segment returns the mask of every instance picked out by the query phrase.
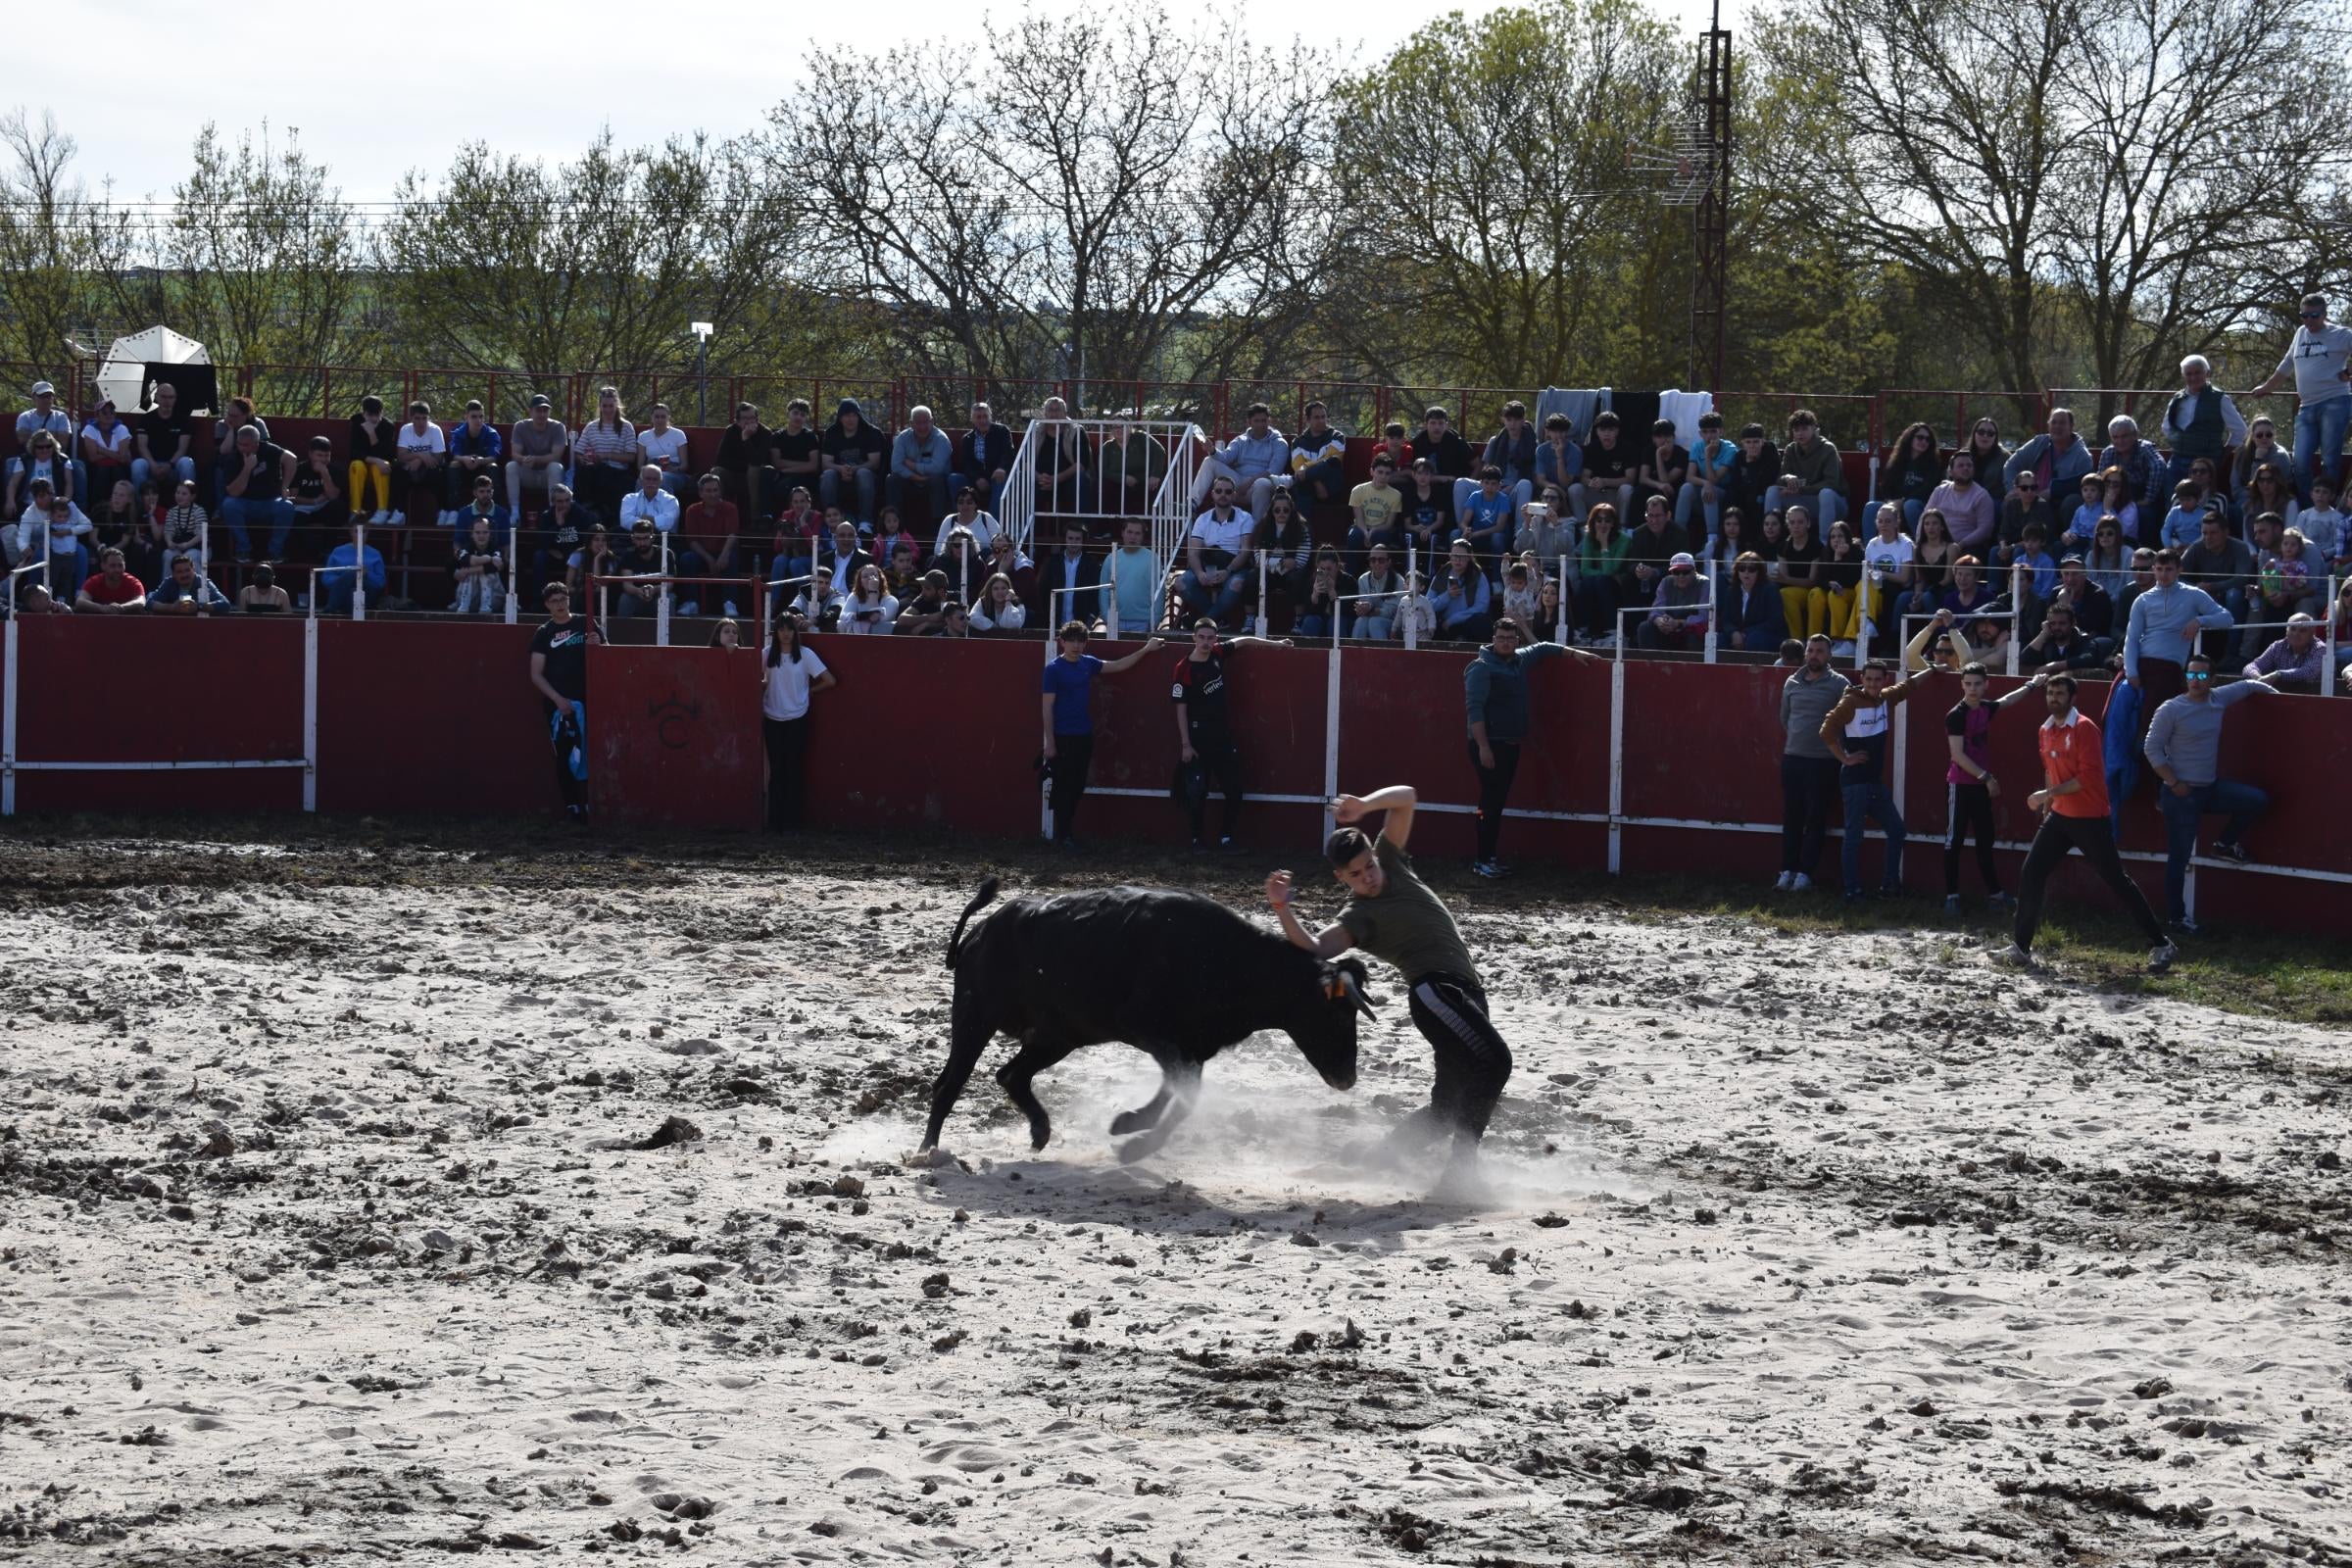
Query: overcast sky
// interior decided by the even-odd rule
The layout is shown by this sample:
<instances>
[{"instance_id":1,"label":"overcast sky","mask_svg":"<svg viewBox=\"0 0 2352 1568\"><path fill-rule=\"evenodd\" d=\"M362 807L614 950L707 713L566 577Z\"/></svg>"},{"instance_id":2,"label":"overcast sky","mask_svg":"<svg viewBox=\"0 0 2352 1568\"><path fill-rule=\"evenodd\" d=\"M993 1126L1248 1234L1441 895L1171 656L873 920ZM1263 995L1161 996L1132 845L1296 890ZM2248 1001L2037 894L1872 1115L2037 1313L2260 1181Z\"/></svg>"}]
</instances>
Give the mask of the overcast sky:
<instances>
[{"instance_id":1,"label":"overcast sky","mask_svg":"<svg viewBox=\"0 0 2352 1568\"><path fill-rule=\"evenodd\" d=\"M11 71L0 105L51 111L80 148L74 168L95 193L110 177L118 199L166 198L186 172L195 129L213 120L232 147L241 129L298 128L305 149L328 166L350 200L383 201L409 169L443 170L457 144L479 137L502 150L559 161L575 156L608 122L621 145L642 145L696 127L722 136L752 128L800 80L798 61L808 47L850 45L876 52L924 33L975 41L988 15L1010 18L1018 8L925 0L809 5L780 13L755 4L664 3L478 4L397 8L246 0L191 8L174 0L52 0L40 13L65 24L41 29L74 59L101 63L109 43L124 52L109 69ZM1251 7L1262 39L1297 37L1298 18L1315 26L1313 41L1372 60L1431 15L1431 7L1408 0L1352 0L1328 8ZM1651 0L1694 37L1705 25L1709 0Z\"/></svg>"}]
</instances>

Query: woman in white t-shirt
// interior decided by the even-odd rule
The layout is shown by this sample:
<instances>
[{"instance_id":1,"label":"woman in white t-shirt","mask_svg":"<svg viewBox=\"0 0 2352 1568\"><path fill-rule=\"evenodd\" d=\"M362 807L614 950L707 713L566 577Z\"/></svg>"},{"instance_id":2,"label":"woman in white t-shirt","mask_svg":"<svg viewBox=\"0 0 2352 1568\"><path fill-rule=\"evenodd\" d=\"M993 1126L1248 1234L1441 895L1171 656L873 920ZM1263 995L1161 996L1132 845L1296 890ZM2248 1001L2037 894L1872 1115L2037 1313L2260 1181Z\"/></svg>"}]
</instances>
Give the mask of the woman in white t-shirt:
<instances>
[{"instance_id":1,"label":"woman in white t-shirt","mask_svg":"<svg viewBox=\"0 0 2352 1568\"><path fill-rule=\"evenodd\" d=\"M891 635L899 609L898 599L888 592L881 567L871 564L858 567L853 591L844 602L838 623L839 631L858 635Z\"/></svg>"},{"instance_id":2,"label":"woman in white t-shirt","mask_svg":"<svg viewBox=\"0 0 2352 1568\"><path fill-rule=\"evenodd\" d=\"M651 424L636 431L640 464L654 466L662 470L661 486L679 498L682 505L693 501L688 470L689 439L686 430L669 422L669 412L665 404L655 403L651 411Z\"/></svg>"},{"instance_id":3,"label":"woman in white t-shirt","mask_svg":"<svg viewBox=\"0 0 2352 1568\"><path fill-rule=\"evenodd\" d=\"M1864 613L1872 619L1874 637L1883 642L1900 639L1894 619L1896 605L1913 584L1914 541L1902 532L1903 513L1900 502L1882 503L1876 515L1877 533L1863 545L1866 567Z\"/></svg>"},{"instance_id":4,"label":"woman in white t-shirt","mask_svg":"<svg viewBox=\"0 0 2352 1568\"><path fill-rule=\"evenodd\" d=\"M837 680L814 651L803 646L803 620L788 612L774 619L761 666L762 732L767 761L768 829L774 833L799 828L804 800L808 719L812 694L835 687Z\"/></svg>"}]
</instances>

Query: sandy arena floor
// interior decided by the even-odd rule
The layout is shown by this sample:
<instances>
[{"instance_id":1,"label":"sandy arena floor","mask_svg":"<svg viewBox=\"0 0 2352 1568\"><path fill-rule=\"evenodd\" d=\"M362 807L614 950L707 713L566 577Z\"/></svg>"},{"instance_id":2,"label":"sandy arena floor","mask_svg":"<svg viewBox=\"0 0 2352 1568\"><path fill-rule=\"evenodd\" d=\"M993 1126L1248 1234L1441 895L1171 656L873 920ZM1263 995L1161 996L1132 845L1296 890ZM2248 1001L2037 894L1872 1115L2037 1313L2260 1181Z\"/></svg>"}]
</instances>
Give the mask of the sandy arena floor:
<instances>
[{"instance_id":1,"label":"sandy arena floor","mask_svg":"<svg viewBox=\"0 0 2352 1568\"><path fill-rule=\"evenodd\" d=\"M1139 1054L1092 1049L1041 1080L1057 1134L1038 1157L986 1070L948 1127L956 1165L906 1168L947 1024L943 943L983 858L580 855L520 858L342 840L288 854L202 843L80 846L15 837L0 850L0 1560L203 1565L423 1561L452 1550L763 1563L1070 1564L2349 1562L2346 1037L1994 973L1942 934L1829 944L1467 886L1453 890L1520 1064L1490 1144L1502 1197L1482 1210L1426 1201L1433 1170L1367 1176L1337 1156L1425 1097L1430 1067L1389 971L1356 1092L1328 1092L1282 1040L1262 1038L1211 1067L1209 1103L1158 1157L1119 1166L1103 1127L1156 1080ZM1268 867L1254 861L1184 873L1239 903ZM1007 895L1073 879L1026 865L1007 870ZM670 1116L701 1136L642 1149Z\"/></svg>"}]
</instances>

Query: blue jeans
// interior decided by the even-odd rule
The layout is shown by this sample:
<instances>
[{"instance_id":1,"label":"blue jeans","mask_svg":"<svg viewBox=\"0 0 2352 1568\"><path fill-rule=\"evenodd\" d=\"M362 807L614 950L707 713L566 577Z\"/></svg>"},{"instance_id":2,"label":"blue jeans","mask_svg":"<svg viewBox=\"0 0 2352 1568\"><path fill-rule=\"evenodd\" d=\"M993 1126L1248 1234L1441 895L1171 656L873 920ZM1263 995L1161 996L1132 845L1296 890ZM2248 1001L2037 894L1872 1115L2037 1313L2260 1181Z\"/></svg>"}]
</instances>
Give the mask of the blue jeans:
<instances>
[{"instance_id":1,"label":"blue jeans","mask_svg":"<svg viewBox=\"0 0 2352 1568\"><path fill-rule=\"evenodd\" d=\"M1840 781L1844 816L1841 846L1841 867L1845 894L1855 897L1862 895L1861 858L1864 837L1863 825L1866 816L1876 820L1886 835L1886 847L1882 884L1890 893L1901 888L1901 864L1906 836L1905 825L1891 794L1882 781L1875 779L1857 783Z\"/></svg>"},{"instance_id":2,"label":"blue jeans","mask_svg":"<svg viewBox=\"0 0 2352 1568\"><path fill-rule=\"evenodd\" d=\"M2185 916L2184 886L2188 862L2193 855L2202 815L2221 814L2228 818L2215 842L2222 845L2242 845L2242 833L2270 807L2270 798L2262 789L2236 781L2219 780L2209 784L2192 786L2185 798L2159 786L2158 802L2166 824L2168 853L2166 883L2169 917L2177 920Z\"/></svg>"},{"instance_id":3,"label":"blue jeans","mask_svg":"<svg viewBox=\"0 0 2352 1568\"><path fill-rule=\"evenodd\" d=\"M253 553L246 524L267 521L271 525L271 536L267 554L270 559L281 558L288 537L297 520L294 506L286 499L253 500L242 497L225 497L220 504L221 518L230 531L235 553L241 559L249 559Z\"/></svg>"},{"instance_id":4,"label":"blue jeans","mask_svg":"<svg viewBox=\"0 0 2352 1568\"><path fill-rule=\"evenodd\" d=\"M1824 490L1812 499L1809 509L1812 513L1815 539L1826 538L1828 526L1843 516L1843 500L1837 492ZM1763 503L1765 512L1784 510L1781 488L1775 485L1767 488ZM1793 504L1806 504L1806 498L1801 494L1793 499Z\"/></svg>"},{"instance_id":5,"label":"blue jeans","mask_svg":"<svg viewBox=\"0 0 2352 1568\"><path fill-rule=\"evenodd\" d=\"M1206 613L1222 623L1237 612L1242 601L1244 578L1238 573L1229 574L1223 583L1212 588L1201 583L1196 573L1187 570L1179 581L1179 594L1185 604L1197 613Z\"/></svg>"},{"instance_id":6,"label":"blue jeans","mask_svg":"<svg viewBox=\"0 0 2352 1568\"><path fill-rule=\"evenodd\" d=\"M842 493L845 488L838 473L829 468L821 474L818 489L820 506L841 506L845 515L860 522L870 522L874 517L880 476L872 468L860 466L855 473L856 506L852 506ZM915 525L901 515L911 532Z\"/></svg>"},{"instance_id":7,"label":"blue jeans","mask_svg":"<svg viewBox=\"0 0 2352 1568\"><path fill-rule=\"evenodd\" d=\"M2300 499L2308 505L2313 475L2324 473L2332 480L2345 441L2348 423L2352 423L2352 391L2316 404L2302 404L2295 416L2292 443L2295 459L2294 486Z\"/></svg>"},{"instance_id":8,"label":"blue jeans","mask_svg":"<svg viewBox=\"0 0 2352 1568\"><path fill-rule=\"evenodd\" d=\"M169 466L174 479L193 481L196 477L196 466L193 457L183 456L163 465L144 458L134 459L130 466L130 475L134 490L143 486L159 467ZM158 478L159 492L166 507L173 503L168 487Z\"/></svg>"},{"instance_id":9,"label":"blue jeans","mask_svg":"<svg viewBox=\"0 0 2352 1568\"><path fill-rule=\"evenodd\" d=\"M1706 525L1706 538L1711 541L1718 535L1723 500L1722 485L1717 485L1717 499L1711 503L1703 499L1704 486L1696 480L1688 480L1679 489L1675 509L1675 520L1689 535L1693 514L1703 509Z\"/></svg>"}]
</instances>

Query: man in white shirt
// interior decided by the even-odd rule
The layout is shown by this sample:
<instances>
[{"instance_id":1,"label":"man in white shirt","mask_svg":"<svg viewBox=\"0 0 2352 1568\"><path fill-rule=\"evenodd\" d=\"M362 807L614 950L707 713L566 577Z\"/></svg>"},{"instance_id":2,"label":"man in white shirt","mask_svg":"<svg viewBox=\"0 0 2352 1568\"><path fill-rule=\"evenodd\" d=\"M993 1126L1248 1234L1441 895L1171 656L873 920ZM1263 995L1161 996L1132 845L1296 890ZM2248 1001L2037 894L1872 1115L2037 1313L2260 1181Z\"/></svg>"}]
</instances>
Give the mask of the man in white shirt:
<instances>
[{"instance_id":1,"label":"man in white shirt","mask_svg":"<svg viewBox=\"0 0 2352 1568\"><path fill-rule=\"evenodd\" d=\"M1197 518L1187 544L1188 570L1180 581L1179 593L1191 611L1223 622L1240 608L1250 562L1254 520L1250 513L1234 506L1235 480L1218 474L1210 489L1211 507Z\"/></svg>"},{"instance_id":2,"label":"man in white shirt","mask_svg":"<svg viewBox=\"0 0 2352 1568\"><path fill-rule=\"evenodd\" d=\"M670 533L676 529L681 512L679 500L663 488L663 469L650 462L640 466L638 487L622 500L619 512L620 526L624 531L632 528L639 519L651 522L658 532Z\"/></svg>"},{"instance_id":3,"label":"man in white shirt","mask_svg":"<svg viewBox=\"0 0 2352 1568\"><path fill-rule=\"evenodd\" d=\"M688 435L683 429L672 424L666 404L655 403L651 412L651 423L637 432L641 464L654 466L659 470L661 487L683 502L690 492Z\"/></svg>"},{"instance_id":4,"label":"man in white shirt","mask_svg":"<svg viewBox=\"0 0 2352 1568\"><path fill-rule=\"evenodd\" d=\"M430 493L429 509L438 519L449 510L443 506L442 472L446 460L447 443L445 432L432 420L429 403L417 401L409 405L409 420L400 427L396 437L397 459L407 512L414 513L419 493Z\"/></svg>"},{"instance_id":5,"label":"man in white shirt","mask_svg":"<svg viewBox=\"0 0 2352 1568\"><path fill-rule=\"evenodd\" d=\"M2311 477L2323 471L2333 481L2348 424L2352 419L2352 328L2328 323L2328 300L2316 293L2304 296L2300 312L2301 322L2272 376L2246 394L2249 398L2266 395L2291 374L2295 382L2299 405L2294 426L2295 479L2298 494L2308 502Z\"/></svg>"}]
</instances>

